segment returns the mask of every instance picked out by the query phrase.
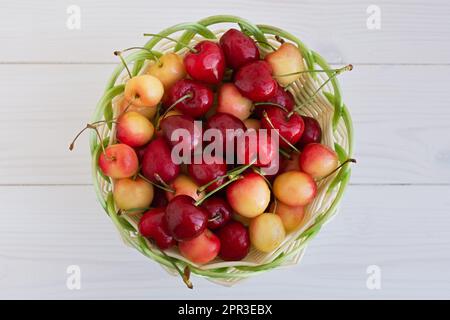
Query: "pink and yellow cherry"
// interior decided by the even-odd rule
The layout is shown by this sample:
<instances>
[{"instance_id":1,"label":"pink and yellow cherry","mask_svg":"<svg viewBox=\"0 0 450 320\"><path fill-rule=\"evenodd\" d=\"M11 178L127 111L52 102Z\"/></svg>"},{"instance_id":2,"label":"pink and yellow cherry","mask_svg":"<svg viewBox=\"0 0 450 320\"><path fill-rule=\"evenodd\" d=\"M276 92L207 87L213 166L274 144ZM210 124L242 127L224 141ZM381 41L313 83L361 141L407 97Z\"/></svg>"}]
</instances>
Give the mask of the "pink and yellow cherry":
<instances>
[{"instance_id":1,"label":"pink and yellow cherry","mask_svg":"<svg viewBox=\"0 0 450 320\"><path fill-rule=\"evenodd\" d=\"M211 41L206 40L200 42L195 45L194 50L187 53L184 58L184 62L187 73L194 79L200 81L210 84L218 84L222 81L225 69L225 59L224 54L220 46L216 43Z\"/></svg>"},{"instance_id":2,"label":"pink and yellow cherry","mask_svg":"<svg viewBox=\"0 0 450 320\"><path fill-rule=\"evenodd\" d=\"M159 58L158 61L153 62L147 67L146 73L155 77L159 79L164 87L165 91L168 91L177 81L182 79L186 77L186 72L183 60L178 54L174 53L166 53Z\"/></svg>"},{"instance_id":3,"label":"pink and yellow cherry","mask_svg":"<svg viewBox=\"0 0 450 320\"><path fill-rule=\"evenodd\" d=\"M237 261L241 260L246 257L250 249L250 240L249 233L246 227L241 223L237 221L232 221L218 230L217 235L219 237L221 244L219 255L223 260L228 261Z\"/></svg>"},{"instance_id":4,"label":"pink and yellow cherry","mask_svg":"<svg viewBox=\"0 0 450 320\"><path fill-rule=\"evenodd\" d=\"M138 147L142 146L146 144L150 141L153 136L154 132L154 127L152 123L144 116L137 112L133 111L130 111L125 113L120 116L117 121L116 134L116 138L122 143L124 143L132 147Z\"/></svg>"},{"instance_id":5,"label":"pink and yellow cherry","mask_svg":"<svg viewBox=\"0 0 450 320\"><path fill-rule=\"evenodd\" d=\"M253 219L252 220L249 227L250 240L253 246L260 251L268 253L278 248L281 244L285 238L285 230L281 219L278 215L270 213L264 213Z\"/></svg>"},{"instance_id":6,"label":"pink and yellow cherry","mask_svg":"<svg viewBox=\"0 0 450 320\"><path fill-rule=\"evenodd\" d=\"M116 180L114 184L113 191L113 195L117 208L127 211L128 210L144 208L148 208L152 202L154 195L154 189L152 185L141 178L137 177L136 179L126 178ZM131 212L130 213L142 212L138 210Z\"/></svg>"},{"instance_id":7,"label":"pink and yellow cherry","mask_svg":"<svg viewBox=\"0 0 450 320\"><path fill-rule=\"evenodd\" d=\"M198 118L203 116L209 111L213 104L214 97L211 89L202 83L198 81L187 79L182 79L175 83L168 92L168 96L166 104L173 105L181 112L194 118Z\"/></svg>"},{"instance_id":8,"label":"pink and yellow cherry","mask_svg":"<svg viewBox=\"0 0 450 320\"><path fill-rule=\"evenodd\" d=\"M188 164L187 168L190 175L197 183L203 186L216 179L220 177L225 175L227 171L227 166L223 159L215 156L206 157L206 159L203 155L201 163L194 163ZM208 191L212 191L223 184L224 179L220 179L210 185L205 189Z\"/></svg>"},{"instance_id":9,"label":"pink and yellow cherry","mask_svg":"<svg viewBox=\"0 0 450 320\"><path fill-rule=\"evenodd\" d=\"M264 61L254 61L240 68L235 75L234 79L234 83L242 95L255 102L262 102L267 101L275 95L277 88L277 82L272 77L272 70L270 65Z\"/></svg>"},{"instance_id":10,"label":"pink and yellow cherry","mask_svg":"<svg viewBox=\"0 0 450 320\"><path fill-rule=\"evenodd\" d=\"M128 178L136 174L138 170L139 164L138 158L134 149L129 146L125 144L115 144L109 146L102 152L101 152L99 157L98 162L99 167L103 174L110 177L114 179Z\"/></svg>"},{"instance_id":11,"label":"pink and yellow cherry","mask_svg":"<svg viewBox=\"0 0 450 320\"><path fill-rule=\"evenodd\" d=\"M297 80L301 77L301 73L289 75L288 74L304 71L306 70L303 58L298 47L291 43L285 42L274 52L272 52L266 55L265 59L270 65L273 71L273 75L277 80L280 85L284 87ZM287 75L289 76L282 76Z\"/></svg>"},{"instance_id":12,"label":"pink and yellow cherry","mask_svg":"<svg viewBox=\"0 0 450 320\"><path fill-rule=\"evenodd\" d=\"M200 144L202 143L202 133L200 127L195 123L193 118L187 115L174 115L169 117L165 117L160 123L163 135L172 146L178 145L180 142L183 149L192 151ZM185 131L181 131L182 128Z\"/></svg>"},{"instance_id":13,"label":"pink and yellow cherry","mask_svg":"<svg viewBox=\"0 0 450 320\"><path fill-rule=\"evenodd\" d=\"M123 98L122 99L119 103L119 114L122 114L126 112L130 112L132 111L140 113L140 114L149 119L152 120L156 114L157 108L155 107L149 107L147 106L139 107L126 100L127 99Z\"/></svg>"},{"instance_id":14,"label":"pink and yellow cherry","mask_svg":"<svg viewBox=\"0 0 450 320\"><path fill-rule=\"evenodd\" d=\"M288 171L277 176L274 181L273 186L273 191L276 198L285 204L291 206L305 206L313 200L317 192L317 187L315 182L311 176L303 172L295 171Z\"/></svg>"},{"instance_id":15,"label":"pink and yellow cherry","mask_svg":"<svg viewBox=\"0 0 450 320\"><path fill-rule=\"evenodd\" d=\"M190 261L197 264L205 264L215 259L219 253L221 247L221 243L218 237L213 233L210 230L206 229L198 236L190 240L180 242L178 246L181 254Z\"/></svg>"},{"instance_id":16,"label":"pink and yellow cherry","mask_svg":"<svg viewBox=\"0 0 450 320\"><path fill-rule=\"evenodd\" d=\"M235 212L245 217L250 218L256 217L264 212L270 202L271 192L264 178L255 173L249 173L232 183L226 190L227 201Z\"/></svg>"},{"instance_id":17,"label":"pink and yellow cherry","mask_svg":"<svg viewBox=\"0 0 450 320\"><path fill-rule=\"evenodd\" d=\"M190 240L200 235L206 229L208 214L204 208L194 205L194 199L185 195L178 195L169 202L166 208L166 213L165 217L170 234L178 241L185 241Z\"/></svg>"},{"instance_id":18,"label":"pink and yellow cherry","mask_svg":"<svg viewBox=\"0 0 450 320\"><path fill-rule=\"evenodd\" d=\"M298 142L302 135L304 130L304 123L302 117L297 113L293 113L292 116L288 117L286 112L274 106L266 108L266 111L263 111L263 117L261 120L261 127L268 130L275 129L280 136L279 143L280 147L288 148Z\"/></svg>"},{"instance_id":19,"label":"pink and yellow cherry","mask_svg":"<svg viewBox=\"0 0 450 320\"><path fill-rule=\"evenodd\" d=\"M156 183L161 183L160 179L167 183L168 183L177 177L180 171L180 166L172 161L171 153L171 149L164 137L158 137L150 142L144 153L144 155L141 164L141 170L143 175L148 179Z\"/></svg>"},{"instance_id":20,"label":"pink and yellow cherry","mask_svg":"<svg viewBox=\"0 0 450 320\"><path fill-rule=\"evenodd\" d=\"M313 178L318 179L322 178L329 174L338 167L339 161L336 152L331 149L327 146L319 143L312 143L305 146L299 158L299 165L302 171L312 176Z\"/></svg>"},{"instance_id":21,"label":"pink and yellow cherry","mask_svg":"<svg viewBox=\"0 0 450 320\"><path fill-rule=\"evenodd\" d=\"M233 212L231 208L223 198L219 197L210 197L203 202L201 206L208 212L208 222L207 227L212 230L220 228L227 224L227 223L231 218Z\"/></svg>"},{"instance_id":22,"label":"pink and yellow cherry","mask_svg":"<svg viewBox=\"0 0 450 320\"><path fill-rule=\"evenodd\" d=\"M257 119L249 118L243 121L247 129L252 129L256 131L257 131L261 128L261 124L259 120Z\"/></svg>"},{"instance_id":23,"label":"pink and yellow cherry","mask_svg":"<svg viewBox=\"0 0 450 320\"><path fill-rule=\"evenodd\" d=\"M279 201L278 201L276 207L274 203L271 205L270 210L271 211L279 216L281 219L284 227L287 232L290 232L295 230L304 222L305 212L304 206L289 206Z\"/></svg>"},{"instance_id":24,"label":"pink and yellow cherry","mask_svg":"<svg viewBox=\"0 0 450 320\"><path fill-rule=\"evenodd\" d=\"M176 244L176 242L172 236L170 235L164 218L165 214L165 208L153 208L148 211L141 217L138 228L141 235L147 238L149 238L155 241L157 246L162 250L167 249Z\"/></svg>"},{"instance_id":25,"label":"pink and yellow cherry","mask_svg":"<svg viewBox=\"0 0 450 320\"><path fill-rule=\"evenodd\" d=\"M162 97L164 93L164 88L160 80L153 76L146 74L142 75L136 76L128 80L125 86L124 93L125 100L131 103L137 107L155 107L160 102Z\"/></svg>"},{"instance_id":26,"label":"pink and yellow cherry","mask_svg":"<svg viewBox=\"0 0 450 320\"><path fill-rule=\"evenodd\" d=\"M296 145L302 149L307 145L311 143L319 143L321 142L322 132L320 125L317 120L311 117L303 116L302 116L305 126L304 132L303 133L300 139Z\"/></svg>"},{"instance_id":27,"label":"pink and yellow cherry","mask_svg":"<svg viewBox=\"0 0 450 320\"><path fill-rule=\"evenodd\" d=\"M234 29L230 29L223 34L220 40L220 44L224 54L226 62L229 67L233 69L238 69L243 66L250 62L257 61L260 57L260 53L258 48L255 43L251 38L240 31Z\"/></svg>"},{"instance_id":28,"label":"pink and yellow cherry","mask_svg":"<svg viewBox=\"0 0 450 320\"><path fill-rule=\"evenodd\" d=\"M199 185L190 177L184 174L180 174L170 183L170 187L174 190L174 192L166 191L166 196L169 201L173 199L175 196L182 195L186 195L190 197L196 201L204 196L204 192L198 192Z\"/></svg>"},{"instance_id":29,"label":"pink and yellow cherry","mask_svg":"<svg viewBox=\"0 0 450 320\"><path fill-rule=\"evenodd\" d=\"M218 97L218 101L217 112L220 112L230 114L238 118L243 121L249 117L251 113L253 105L252 101L241 94L237 88L233 83L225 83L220 87Z\"/></svg>"}]
</instances>

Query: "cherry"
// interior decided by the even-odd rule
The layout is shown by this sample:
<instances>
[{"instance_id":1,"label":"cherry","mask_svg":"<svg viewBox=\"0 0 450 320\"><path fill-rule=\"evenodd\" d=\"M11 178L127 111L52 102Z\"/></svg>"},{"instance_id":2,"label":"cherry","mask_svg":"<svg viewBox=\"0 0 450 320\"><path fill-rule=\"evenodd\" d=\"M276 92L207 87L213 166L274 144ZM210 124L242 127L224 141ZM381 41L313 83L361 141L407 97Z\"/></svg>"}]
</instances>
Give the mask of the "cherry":
<instances>
[{"instance_id":1,"label":"cherry","mask_svg":"<svg viewBox=\"0 0 450 320\"><path fill-rule=\"evenodd\" d=\"M220 44L222 48L228 66L233 69L237 69L246 64L253 61L259 60L260 56L259 50L255 43L251 38L240 31L234 29L230 29L223 34L220 40Z\"/></svg>"},{"instance_id":2,"label":"cherry","mask_svg":"<svg viewBox=\"0 0 450 320\"><path fill-rule=\"evenodd\" d=\"M160 124L163 134L167 140L173 146L177 145L178 143L182 143L186 148L188 150L194 150L202 141L202 136L201 129L194 123L194 119L187 115L174 115L169 117L165 117ZM183 136L180 136L178 140L175 139L174 132L179 129L183 129L187 131L189 135L190 140L186 141Z\"/></svg>"},{"instance_id":3,"label":"cherry","mask_svg":"<svg viewBox=\"0 0 450 320\"><path fill-rule=\"evenodd\" d=\"M207 227L212 230L217 229L225 225L231 218L233 212L231 208L223 198L219 197L212 197L207 199L203 202L202 206L208 213L208 223Z\"/></svg>"},{"instance_id":4,"label":"cherry","mask_svg":"<svg viewBox=\"0 0 450 320\"><path fill-rule=\"evenodd\" d=\"M183 79L176 82L171 88L168 93L168 98L167 103L175 107L183 113L194 118L200 117L206 114L210 109L213 104L213 93L211 89L198 81L187 79Z\"/></svg>"},{"instance_id":5,"label":"cherry","mask_svg":"<svg viewBox=\"0 0 450 320\"><path fill-rule=\"evenodd\" d=\"M151 204L151 207L159 208L167 206L168 202L166 195L166 191L163 190L159 188L154 188L154 195L153 200Z\"/></svg>"},{"instance_id":6,"label":"cherry","mask_svg":"<svg viewBox=\"0 0 450 320\"><path fill-rule=\"evenodd\" d=\"M299 165L302 171L308 174L314 178L319 179L324 177L331 173L338 167L339 161L336 152L329 147L325 145L318 143L311 143L306 145L299 157Z\"/></svg>"},{"instance_id":7,"label":"cherry","mask_svg":"<svg viewBox=\"0 0 450 320\"><path fill-rule=\"evenodd\" d=\"M190 175L199 185L204 185L213 180L217 178L226 174L227 170L227 166L223 159L216 156L207 157L203 156L201 163L194 163L188 164L187 168ZM224 179L220 179L215 182L206 188L207 191L212 191L224 183Z\"/></svg>"},{"instance_id":8,"label":"cherry","mask_svg":"<svg viewBox=\"0 0 450 320\"><path fill-rule=\"evenodd\" d=\"M250 247L250 240L249 233L246 227L241 223L237 221L232 221L224 226L217 232L217 236L219 237L221 244L219 255L223 260L230 261L237 261L241 260L246 257L249 251Z\"/></svg>"},{"instance_id":9,"label":"cherry","mask_svg":"<svg viewBox=\"0 0 450 320\"><path fill-rule=\"evenodd\" d=\"M320 143L322 135L322 131L320 125L317 120L311 117L303 116L302 116L305 126L303 134L297 144L300 148L304 148L307 144L314 143Z\"/></svg>"},{"instance_id":10,"label":"cherry","mask_svg":"<svg viewBox=\"0 0 450 320\"><path fill-rule=\"evenodd\" d=\"M173 237L169 233L166 222L164 218L165 214L165 208L155 208L149 210L141 217L138 228L141 235L154 240L159 248L163 250L171 247L176 243Z\"/></svg>"},{"instance_id":11,"label":"cherry","mask_svg":"<svg viewBox=\"0 0 450 320\"><path fill-rule=\"evenodd\" d=\"M253 101L258 102L267 101L275 95L277 87L277 82L273 79L271 74L272 72L270 65L264 61L254 61L240 68L237 72L234 78L234 83L243 95Z\"/></svg>"},{"instance_id":12,"label":"cherry","mask_svg":"<svg viewBox=\"0 0 450 320\"><path fill-rule=\"evenodd\" d=\"M221 245L219 238L213 233L207 229L198 236L190 240L184 241L179 243L179 250L182 255L190 261L197 264L205 264L215 259L219 253Z\"/></svg>"},{"instance_id":13,"label":"cherry","mask_svg":"<svg viewBox=\"0 0 450 320\"><path fill-rule=\"evenodd\" d=\"M176 240L181 241L189 240L194 238L201 234L205 230L207 223L207 218L208 214L205 209L194 205L194 199L186 195L178 195L171 200L167 206L165 218L170 233Z\"/></svg>"},{"instance_id":14,"label":"cherry","mask_svg":"<svg viewBox=\"0 0 450 320\"><path fill-rule=\"evenodd\" d=\"M178 175L180 171L180 167L172 161L171 154L171 148L163 137L158 137L149 143L144 154L141 164L142 172L145 177L153 182L160 182L158 176L164 181L169 182L174 179Z\"/></svg>"},{"instance_id":15,"label":"cherry","mask_svg":"<svg viewBox=\"0 0 450 320\"><path fill-rule=\"evenodd\" d=\"M221 135L220 139L223 143L223 154L226 154L227 150L227 146L234 145L234 149L229 152L236 150L236 142L237 136L245 132L246 131L246 127L244 123L236 117L230 114L217 112L208 119L206 124L208 129L213 128L219 130ZM236 135L226 134L227 129L233 130Z\"/></svg>"},{"instance_id":16,"label":"cherry","mask_svg":"<svg viewBox=\"0 0 450 320\"><path fill-rule=\"evenodd\" d=\"M198 43L191 52L187 53L184 59L184 63L188 74L194 79L211 84L219 84L223 78L225 67L225 59L223 51L217 43L205 40Z\"/></svg>"},{"instance_id":17,"label":"cherry","mask_svg":"<svg viewBox=\"0 0 450 320\"><path fill-rule=\"evenodd\" d=\"M276 104L280 106L283 106L289 112L293 110L295 105L295 101L293 96L292 93L286 90L282 87L278 85L274 96L268 100L266 101L272 104ZM272 107L273 105L261 103L261 104L257 105L255 109L255 114L260 117L262 117L262 112L268 108L268 107Z\"/></svg>"},{"instance_id":18,"label":"cherry","mask_svg":"<svg viewBox=\"0 0 450 320\"><path fill-rule=\"evenodd\" d=\"M278 134L280 135L279 143L280 147L288 147L298 142L302 135L305 127L302 117L299 114L295 113L289 118L287 117L287 113L280 109L276 107L272 106L267 108L263 113L264 115L261 121L261 127L267 129L267 130L274 129L278 130Z\"/></svg>"},{"instance_id":19,"label":"cherry","mask_svg":"<svg viewBox=\"0 0 450 320\"><path fill-rule=\"evenodd\" d=\"M237 157L238 163L249 164L253 161L256 161L253 165L261 167L270 166L275 158L278 151L278 143L272 139L270 131L264 132L264 136L262 135L262 131L249 130L243 138L243 141L238 140L236 153Z\"/></svg>"},{"instance_id":20,"label":"cherry","mask_svg":"<svg viewBox=\"0 0 450 320\"><path fill-rule=\"evenodd\" d=\"M100 153L98 160L99 167L103 174L112 178L117 179L130 177L136 174L139 165L138 158L134 149L129 146L125 144L114 144L108 146L104 151Z\"/></svg>"}]
</instances>

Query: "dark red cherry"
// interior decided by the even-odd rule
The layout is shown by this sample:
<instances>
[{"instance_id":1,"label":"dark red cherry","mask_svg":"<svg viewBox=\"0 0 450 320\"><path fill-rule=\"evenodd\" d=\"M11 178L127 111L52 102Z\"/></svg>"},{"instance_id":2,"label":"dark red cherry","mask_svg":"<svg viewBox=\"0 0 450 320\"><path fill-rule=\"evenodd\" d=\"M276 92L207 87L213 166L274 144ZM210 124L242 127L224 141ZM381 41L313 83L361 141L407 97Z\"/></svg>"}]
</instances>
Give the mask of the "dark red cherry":
<instances>
[{"instance_id":1,"label":"dark red cherry","mask_svg":"<svg viewBox=\"0 0 450 320\"><path fill-rule=\"evenodd\" d=\"M217 112L208 119L206 125L208 129L217 129L220 133L220 140L223 144L223 153L218 155L219 156L225 155L227 152L227 146L234 145L234 149L230 151L234 152L236 145L236 137L243 134L246 130L245 124L238 118L230 114ZM233 134L227 134L227 130L231 130Z\"/></svg>"},{"instance_id":2,"label":"dark red cherry","mask_svg":"<svg viewBox=\"0 0 450 320\"><path fill-rule=\"evenodd\" d=\"M178 175L180 171L180 167L172 161L171 152L171 148L164 138L165 137L158 137L150 142L148 146L145 151L141 164L142 169L141 170L143 175L148 179L154 182L158 182L158 179L156 178L156 174L160 176L167 183L174 179Z\"/></svg>"},{"instance_id":3,"label":"dark red cherry","mask_svg":"<svg viewBox=\"0 0 450 320\"><path fill-rule=\"evenodd\" d=\"M147 143L146 145L138 147L135 147L134 149L138 157L140 163L141 162L142 162L143 157L145 152L148 145Z\"/></svg>"},{"instance_id":4,"label":"dark red cherry","mask_svg":"<svg viewBox=\"0 0 450 320\"><path fill-rule=\"evenodd\" d=\"M241 260L246 257L249 251L250 247L250 242L249 233L246 227L241 223L237 221L231 221L222 228L218 230L217 235L219 237L221 244L219 255L223 260L230 261L236 261Z\"/></svg>"},{"instance_id":5,"label":"dark red cherry","mask_svg":"<svg viewBox=\"0 0 450 320\"><path fill-rule=\"evenodd\" d=\"M193 118L187 115L175 115L165 118L160 122L160 126L162 130L164 136L167 140L173 146L178 145L180 142L184 148L191 151L201 144L202 140L202 135L201 128L195 123Z\"/></svg>"},{"instance_id":6,"label":"dark red cherry","mask_svg":"<svg viewBox=\"0 0 450 320\"><path fill-rule=\"evenodd\" d=\"M286 112L277 107L272 106L267 108L266 109L267 118L269 119L272 124L274 129L278 130L278 133L291 144L293 145L298 142L302 135L304 131L305 125L302 118L298 113L294 113L288 118ZM261 127L268 130L273 129L269 122L264 116L261 120ZM280 137L279 142L280 147L289 147L289 144L287 143Z\"/></svg>"},{"instance_id":7,"label":"dark red cherry","mask_svg":"<svg viewBox=\"0 0 450 320\"><path fill-rule=\"evenodd\" d=\"M155 241L158 247L163 250L171 247L176 243L173 237L169 233L166 222L164 218L165 214L165 208L154 208L144 213L140 220L138 228L141 235L145 237L149 238Z\"/></svg>"},{"instance_id":8,"label":"dark red cherry","mask_svg":"<svg viewBox=\"0 0 450 320\"><path fill-rule=\"evenodd\" d=\"M236 151L238 163L243 164L250 164L256 158L255 166L266 167L270 167L277 157L278 149L278 137L276 133L272 135L270 130L248 130L243 140L238 142ZM276 163L277 167L276 169L278 172L278 163Z\"/></svg>"},{"instance_id":9,"label":"dark red cherry","mask_svg":"<svg viewBox=\"0 0 450 320\"><path fill-rule=\"evenodd\" d=\"M168 94L168 99L165 105L173 105L178 100L187 95L190 95L191 97L183 100L175 105L175 108L179 110L184 114L188 115L194 118L198 118L206 114L210 109L213 104L214 97L211 89L205 85L197 81L188 79L182 79L175 83L171 88Z\"/></svg>"},{"instance_id":10,"label":"dark red cherry","mask_svg":"<svg viewBox=\"0 0 450 320\"><path fill-rule=\"evenodd\" d=\"M204 185L213 180L217 178L226 174L227 170L227 166L225 162L222 157L216 156L207 156L203 155L200 163L194 163L188 164L187 168L190 175L199 185ZM223 184L224 180L225 179L221 179L206 188L207 191L211 191Z\"/></svg>"},{"instance_id":11,"label":"dark red cherry","mask_svg":"<svg viewBox=\"0 0 450 320\"><path fill-rule=\"evenodd\" d=\"M205 209L194 205L194 201L191 197L184 195L178 195L170 201L166 208L165 220L166 220L169 232L176 240L181 241L189 240L194 238L201 234L206 228L208 215Z\"/></svg>"},{"instance_id":12,"label":"dark red cherry","mask_svg":"<svg viewBox=\"0 0 450 320\"><path fill-rule=\"evenodd\" d=\"M305 126L305 128L303 134L297 144L300 148L302 148L308 144L311 143L319 143L321 142L322 132L320 125L317 120L311 117L303 116L302 116Z\"/></svg>"},{"instance_id":13,"label":"dark red cherry","mask_svg":"<svg viewBox=\"0 0 450 320\"><path fill-rule=\"evenodd\" d=\"M259 60L260 56L259 50L255 43L251 38L240 31L234 29L230 29L223 34L220 40L220 44L224 53L226 62L229 67L233 69L237 69L246 64L253 61Z\"/></svg>"},{"instance_id":14,"label":"dark red cherry","mask_svg":"<svg viewBox=\"0 0 450 320\"><path fill-rule=\"evenodd\" d=\"M275 95L278 84L272 77L272 69L268 63L260 60L261 61L255 61L245 65L238 70L234 78L234 82L236 86L244 96L255 102L260 102L267 101Z\"/></svg>"},{"instance_id":15,"label":"dark red cherry","mask_svg":"<svg viewBox=\"0 0 450 320\"><path fill-rule=\"evenodd\" d=\"M295 101L293 95L288 91L279 85L277 85L277 88L275 94L272 98L268 100L268 102L277 104L283 106L288 112L292 111L295 105ZM274 105L266 105L263 104L255 106L255 113L258 117L262 117L262 112L263 110L267 110L267 107L271 107Z\"/></svg>"},{"instance_id":16,"label":"dark red cherry","mask_svg":"<svg viewBox=\"0 0 450 320\"><path fill-rule=\"evenodd\" d=\"M200 81L210 84L219 84L223 78L225 67L225 59L223 51L217 43L205 40L198 43L194 48L195 52L189 52L185 55L184 62L187 73L194 79Z\"/></svg>"},{"instance_id":17,"label":"dark red cherry","mask_svg":"<svg viewBox=\"0 0 450 320\"><path fill-rule=\"evenodd\" d=\"M167 206L168 202L166 195L166 191L163 190L159 188L154 188L154 194L153 199L151 205L151 207L159 208Z\"/></svg>"},{"instance_id":18,"label":"dark red cherry","mask_svg":"<svg viewBox=\"0 0 450 320\"><path fill-rule=\"evenodd\" d=\"M217 229L223 226L231 219L233 212L231 208L223 198L219 197L212 197L207 199L203 202L202 206L208 213L208 222L207 227L212 230Z\"/></svg>"}]
</instances>

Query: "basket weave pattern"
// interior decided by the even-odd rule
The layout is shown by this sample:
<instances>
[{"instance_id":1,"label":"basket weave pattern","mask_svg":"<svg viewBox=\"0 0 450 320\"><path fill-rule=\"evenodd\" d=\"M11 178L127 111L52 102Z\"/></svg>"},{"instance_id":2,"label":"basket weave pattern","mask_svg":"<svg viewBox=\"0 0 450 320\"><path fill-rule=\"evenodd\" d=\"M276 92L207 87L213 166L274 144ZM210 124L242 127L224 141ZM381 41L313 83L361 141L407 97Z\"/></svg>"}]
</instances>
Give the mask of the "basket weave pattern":
<instances>
[{"instance_id":1,"label":"basket weave pattern","mask_svg":"<svg viewBox=\"0 0 450 320\"><path fill-rule=\"evenodd\" d=\"M117 215L112 194L113 180L103 175L97 165L97 159L102 149L98 137L92 133L90 141L92 160L92 169L94 185L99 201L114 223L126 244L130 245L145 255L161 264L168 272L177 273L175 266L181 270L188 266L193 273L207 278L212 281L225 285L231 285L243 279L279 266L283 266L297 263L301 257L308 242L320 230L321 226L335 214L339 203L350 177L350 168L347 163L337 172L318 183L318 193L313 202L307 207L304 222L297 230L288 234L280 247L268 254L252 249L247 257L241 261L225 262L219 259L202 266L196 265L182 257L176 248L167 250L165 255L155 246L137 233L137 226L140 216ZM322 142L336 151L341 162L352 156L352 122L348 111L342 100L339 84L336 78L328 82L314 99L310 99L311 95L333 74L329 73L306 73L298 80L289 86L289 90L295 98L297 106L307 101L301 110L301 114L313 117L320 123L323 133ZM232 16L213 16L194 23L183 23L161 31L159 35L173 37L184 43L192 45L206 38L216 42L222 33L224 24L237 24L256 40L263 56L271 50L267 44L277 48L281 43L274 38L279 37L298 46L305 60L308 69L331 69L321 56L310 50L296 37L278 28L265 25L254 25L243 19ZM111 120L118 114L116 103L122 96L125 82L128 78L124 70L124 66L120 63L115 69L95 110L92 121ZM153 36L144 46L158 54L175 51L182 56L186 50L172 42ZM133 76L142 73L149 58L149 52L142 50L124 57L127 64L133 67L132 72ZM112 124L104 127L100 132L104 145L114 143L115 128ZM222 29L214 29L218 23Z\"/></svg>"}]
</instances>

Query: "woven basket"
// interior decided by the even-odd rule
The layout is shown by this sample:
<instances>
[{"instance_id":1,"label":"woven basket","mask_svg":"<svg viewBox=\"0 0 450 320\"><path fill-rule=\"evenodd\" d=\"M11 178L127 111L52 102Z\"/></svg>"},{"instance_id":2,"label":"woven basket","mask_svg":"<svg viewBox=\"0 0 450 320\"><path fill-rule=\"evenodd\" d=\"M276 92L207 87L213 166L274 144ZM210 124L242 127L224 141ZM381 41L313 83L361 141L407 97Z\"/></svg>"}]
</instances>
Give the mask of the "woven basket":
<instances>
[{"instance_id":1,"label":"woven basket","mask_svg":"<svg viewBox=\"0 0 450 320\"><path fill-rule=\"evenodd\" d=\"M317 196L307 208L304 222L298 229L288 234L280 247L268 254L253 249L243 261L227 262L217 259L205 265L196 265L182 257L176 248L162 252L155 246L137 233L137 226L140 216L117 215L112 193L113 180L102 174L97 165L97 159L102 149L98 138L94 132L90 140L92 159L92 169L94 185L99 201L114 223L126 244L130 245L148 257L156 261L172 274L180 273L188 267L192 273L205 277L209 280L224 285L232 285L241 280L277 267L296 264L300 260L308 242L335 213L350 177L350 167L347 163L338 171L326 179L319 182ZM294 95L297 105L310 100L301 110L303 114L317 119L323 131L322 143L334 149L342 162L352 156L352 123L349 112L342 101L340 89L337 79L333 78L320 88L332 73L306 73L287 89ZM206 18L196 23L182 23L161 31L158 35L178 38L180 42L193 44L205 38L214 41L218 39L226 27L237 24L256 40L263 55L271 50L267 43L277 48L280 44L276 37L295 43L301 51L308 69L331 69L320 55L310 50L297 38L289 33L278 28L266 25L254 25L243 19L233 16L220 15ZM96 108L92 121L111 120L117 115L117 102L124 92L124 84L128 78L123 65L119 64L115 69ZM182 55L186 52L182 47L159 37L152 37L144 46L158 54L174 51ZM141 50L125 57L126 64L131 67L133 76L141 73L150 57L147 51ZM114 124L102 127L100 134L105 145L115 142ZM322 89L314 99L309 98L317 89ZM221 29L212 29L221 23Z\"/></svg>"}]
</instances>

